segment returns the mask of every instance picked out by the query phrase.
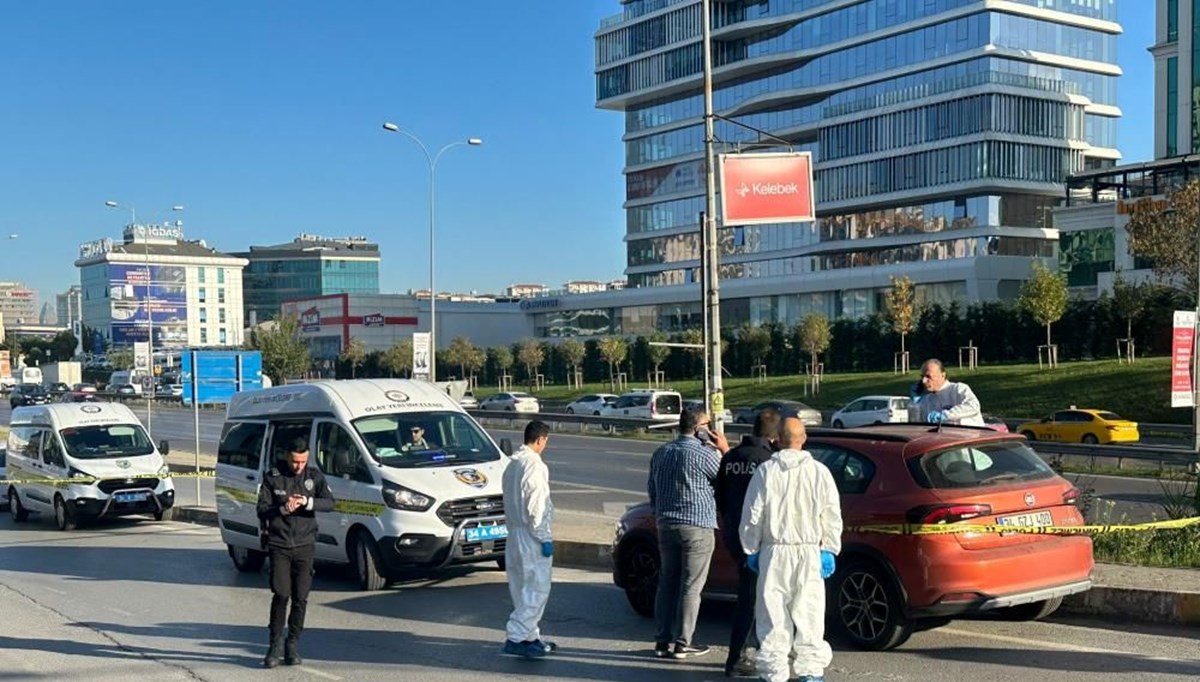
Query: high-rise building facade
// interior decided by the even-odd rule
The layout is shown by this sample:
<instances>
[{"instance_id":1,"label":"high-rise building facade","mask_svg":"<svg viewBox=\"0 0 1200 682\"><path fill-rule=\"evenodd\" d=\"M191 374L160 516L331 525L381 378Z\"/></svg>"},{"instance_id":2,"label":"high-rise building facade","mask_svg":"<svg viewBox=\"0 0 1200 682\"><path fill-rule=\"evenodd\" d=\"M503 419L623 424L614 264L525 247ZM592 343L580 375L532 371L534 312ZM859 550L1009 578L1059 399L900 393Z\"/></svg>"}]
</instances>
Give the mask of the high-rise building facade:
<instances>
[{"instance_id":1,"label":"high-rise building facade","mask_svg":"<svg viewBox=\"0 0 1200 682\"><path fill-rule=\"evenodd\" d=\"M282 302L334 294L379 294L379 245L367 241L365 237L330 238L302 233L291 242L272 246L251 246L248 252L233 254L249 261L246 271L245 320L259 323L279 317Z\"/></svg>"},{"instance_id":2,"label":"high-rise building facade","mask_svg":"<svg viewBox=\"0 0 1200 682\"><path fill-rule=\"evenodd\" d=\"M0 313L5 323L10 325L21 324L30 325L38 323L38 296L36 291L28 288L23 282L11 281L0 281Z\"/></svg>"},{"instance_id":3,"label":"high-rise building facade","mask_svg":"<svg viewBox=\"0 0 1200 682\"><path fill-rule=\"evenodd\" d=\"M1155 60L1155 157L1160 159L1200 152L1200 40L1200 0L1156 0L1155 45L1149 48Z\"/></svg>"},{"instance_id":4,"label":"high-rise building facade","mask_svg":"<svg viewBox=\"0 0 1200 682\"><path fill-rule=\"evenodd\" d=\"M56 295L57 320L59 325L73 329L82 320L82 288L78 285L73 285L66 291Z\"/></svg>"},{"instance_id":5,"label":"high-rise building facade","mask_svg":"<svg viewBox=\"0 0 1200 682\"><path fill-rule=\"evenodd\" d=\"M1111 165L1117 160L1116 37L1120 33L1115 0L1011 0L997 4L969 0L713 0L712 11L716 129L719 152L800 150L814 153L817 222L720 228L723 320L731 323L794 322L811 311L833 317L865 315L879 310L891 276L910 275L921 297L934 302L1012 299L1030 272L1032 258L1054 258L1057 241L1046 214L1060 200L1067 174ZM700 0L628 0L620 14L603 21L595 39L597 105L625 113L627 278L630 288L694 285L700 281L699 215L705 204ZM700 311L689 311L672 310L681 320ZM776 146L745 148L764 139Z\"/></svg>"}]
</instances>

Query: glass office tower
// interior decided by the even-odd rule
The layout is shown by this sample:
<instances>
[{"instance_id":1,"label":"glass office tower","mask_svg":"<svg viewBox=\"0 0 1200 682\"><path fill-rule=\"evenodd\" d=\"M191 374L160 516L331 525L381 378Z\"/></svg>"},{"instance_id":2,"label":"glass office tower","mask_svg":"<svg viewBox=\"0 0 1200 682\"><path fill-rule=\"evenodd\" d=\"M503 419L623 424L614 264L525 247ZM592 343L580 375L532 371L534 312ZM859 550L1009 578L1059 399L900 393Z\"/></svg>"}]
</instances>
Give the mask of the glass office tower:
<instances>
[{"instance_id":1,"label":"glass office tower","mask_svg":"<svg viewBox=\"0 0 1200 682\"><path fill-rule=\"evenodd\" d=\"M1012 299L1029 274L1033 258L1054 258L1058 239L1048 220L1068 174L1111 165L1117 160L1116 37L1120 33L1115 0L1013 0L996 9L976 0L713 0L714 108L719 152L779 151L788 148L739 124L763 130L815 155L816 223L721 227L723 296L731 302L732 322L795 321L811 311L832 317L865 315L878 310L892 275L910 275L924 300L945 302ZM700 279L699 213L705 208L700 0L630 0L621 13L603 21L595 37L597 105L625 113L627 274L630 287L694 287Z\"/></svg>"},{"instance_id":2,"label":"glass office tower","mask_svg":"<svg viewBox=\"0 0 1200 682\"><path fill-rule=\"evenodd\" d=\"M258 323L277 318L285 301L335 294L378 294L380 253L377 245L362 237L330 238L302 233L291 242L270 246L251 246L249 251L236 255L248 259L245 277L245 314L248 322Z\"/></svg>"}]
</instances>

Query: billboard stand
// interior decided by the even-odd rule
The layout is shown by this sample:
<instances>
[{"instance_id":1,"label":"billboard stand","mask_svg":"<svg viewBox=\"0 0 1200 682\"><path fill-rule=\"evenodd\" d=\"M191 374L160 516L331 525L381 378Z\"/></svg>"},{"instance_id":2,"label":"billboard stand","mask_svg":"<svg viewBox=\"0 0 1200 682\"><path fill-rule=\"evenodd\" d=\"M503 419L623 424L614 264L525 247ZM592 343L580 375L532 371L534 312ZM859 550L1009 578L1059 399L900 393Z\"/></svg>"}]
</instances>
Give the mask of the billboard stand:
<instances>
[{"instance_id":1,"label":"billboard stand","mask_svg":"<svg viewBox=\"0 0 1200 682\"><path fill-rule=\"evenodd\" d=\"M200 453L200 437L199 418L198 381L196 375L197 364L196 351L190 350L192 375L191 392L194 426L194 465L196 476L196 492L197 506L201 505L201 487L199 453Z\"/></svg>"}]
</instances>

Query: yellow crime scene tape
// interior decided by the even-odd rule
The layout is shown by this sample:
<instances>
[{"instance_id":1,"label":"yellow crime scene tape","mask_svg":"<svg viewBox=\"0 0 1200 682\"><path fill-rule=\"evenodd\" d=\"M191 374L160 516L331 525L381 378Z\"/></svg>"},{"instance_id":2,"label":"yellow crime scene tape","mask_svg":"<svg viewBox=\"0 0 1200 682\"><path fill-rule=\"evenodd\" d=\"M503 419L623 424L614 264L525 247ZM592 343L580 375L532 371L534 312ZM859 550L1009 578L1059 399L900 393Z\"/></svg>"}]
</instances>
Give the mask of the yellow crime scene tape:
<instances>
[{"instance_id":1,"label":"yellow crime scene tape","mask_svg":"<svg viewBox=\"0 0 1200 682\"><path fill-rule=\"evenodd\" d=\"M333 512L354 515L374 517L383 513L386 509L385 504L358 500L335 500ZM224 486L217 486L215 494L246 504L256 504L258 497L257 492Z\"/></svg>"},{"instance_id":2,"label":"yellow crime scene tape","mask_svg":"<svg viewBox=\"0 0 1200 682\"><path fill-rule=\"evenodd\" d=\"M1090 535L1119 532L1129 532L1180 529L1200 524L1200 517L1185 518L1136 524L1116 524L1065 526L1021 526L1001 524L883 524L845 527L844 533L899 535L987 534L992 533L1011 534L1062 535Z\"/></svg>"},{"instance_id":3,"label":"yellow crime scene tape","mask_svg":"<svg viewBox=\"0 0 1200 682\"><path fill-rule=\"evenodd\" d=\"M108 480L123 481L147 478L215 478L215 470L203 470L196 472L170 472L164 475L153 473L132 473L127 475L102 477L80 476L69 478L32 477L28 478L10 478L0 477L0 483L34 485L70 485L74 484L87 485Z\"/></svg>"}]
</instances>

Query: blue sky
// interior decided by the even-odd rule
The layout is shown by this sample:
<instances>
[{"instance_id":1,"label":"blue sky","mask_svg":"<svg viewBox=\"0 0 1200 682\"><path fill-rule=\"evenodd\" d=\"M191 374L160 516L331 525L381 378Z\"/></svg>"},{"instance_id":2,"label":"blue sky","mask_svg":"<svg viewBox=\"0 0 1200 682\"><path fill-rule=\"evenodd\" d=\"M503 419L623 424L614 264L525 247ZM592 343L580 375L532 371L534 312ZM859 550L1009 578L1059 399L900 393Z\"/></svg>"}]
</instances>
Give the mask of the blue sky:
<instances>
[{"instance_id":1,"label":"blue sky","mask_svg":"<svg viewBox=\"0 0 1200 682\"><path fill-rule=\"evenodd\" d=\"M73 263L79 243L106 236L117 238L129 214L104 208L107 199L137 206L139 220L175 219L169 207L182 203L186 235L226 251L287 241L302 232L333 236L366 235L382 245L381 289L392 293L427 286L428 167L416 143L381 129L383 120L399 123L432 149L475 135L484 139L482 148L455 148L442 157L437 174L438 289L496 291L515 281L559 285L566 280L619 278L624 267L622 115L594 108L593 36L601 18L620 11L617 0L446 1L258 2L218 0L202 3L89 1L8 3L0 36L0 84L6 103L0 110L0 235L20 234L18 241L0 240L0 279L23 279L47 300L79 279ZM1152 12L1133 10L1148 0L1123 0L1119 60L1126 73L1118 88L1124 116L1118 136L1127 162L1152 157Z\"/></svg>"}]
</instances>

